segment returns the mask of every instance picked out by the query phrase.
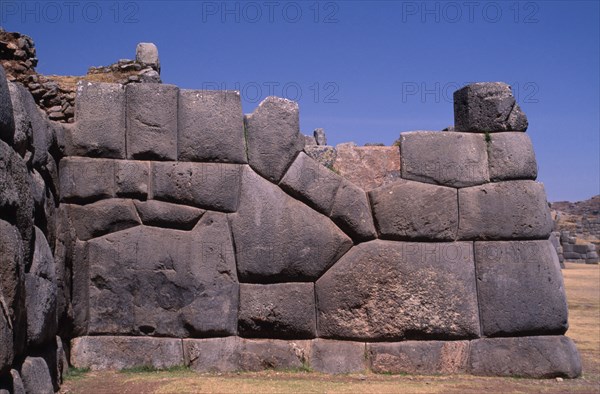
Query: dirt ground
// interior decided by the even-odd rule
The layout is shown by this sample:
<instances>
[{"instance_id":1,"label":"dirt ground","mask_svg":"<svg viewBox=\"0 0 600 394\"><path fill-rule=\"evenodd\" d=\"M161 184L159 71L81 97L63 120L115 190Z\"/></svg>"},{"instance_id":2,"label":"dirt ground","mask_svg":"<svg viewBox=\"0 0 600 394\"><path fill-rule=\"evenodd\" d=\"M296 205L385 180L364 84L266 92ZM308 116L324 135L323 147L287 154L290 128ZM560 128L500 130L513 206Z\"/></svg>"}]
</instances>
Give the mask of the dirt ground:
<instances>
[{"instance_id":1,"label":"dirt ground","mask_svg":"<svg viewBox=\"0 0 600 394\"><path fill-rule=\"evenodd\" d=\"M547 393L600 393L600 266L567 263L567 268L563 270L570 312L570 328L567 335L574 339L581 354L583 365L583 377L572 380L539 380L516 378L487 378L462 375L444 376L431 376L358 374L333 376L312 372L285 372L267 371L256 373L199 374L187 370L177 370L158 372L88 372L68 377L60 393L76 394L151 393L159 394L176 393L268 393L370 393L374 394L395 393L528 393L532 392Z\"/></svg>"}]
</instances>

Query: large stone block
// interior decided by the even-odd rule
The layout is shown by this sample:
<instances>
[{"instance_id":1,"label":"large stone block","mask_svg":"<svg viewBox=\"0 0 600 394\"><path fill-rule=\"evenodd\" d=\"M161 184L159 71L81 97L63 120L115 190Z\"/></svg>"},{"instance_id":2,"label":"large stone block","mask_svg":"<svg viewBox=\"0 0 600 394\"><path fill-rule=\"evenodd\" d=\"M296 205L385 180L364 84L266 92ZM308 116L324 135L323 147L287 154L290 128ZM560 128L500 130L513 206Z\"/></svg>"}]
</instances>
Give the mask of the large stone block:
<instances>
[{"instance_id":1,"label":"large stone block","mask_svg":"<svg viewBox=\"0 0 600 394\"><path fill-rule=\"evenodd\" d=\"M4 69L0 64L0 140L4 141L9 144L13 144L15 129L15 124L13 116L13 110L10 92L9 89Z\"/></svg>"},{"instance_id":2,"label":"large stone block","mask_svg":"<svg viewBox=\"0 0 600 394\"><path fill-rule=\"evenodd\" d=\"M242 176L243 166L235 164L213 163L193 163L187 162L167 163L155 162L152 166L152 187L154 199L189 205L212 210L227 212L235 212L238 208L239 191Z\"/></svg>"},{"instance_id":3,"label":"large stone block","mask_svg":"<svg viewBox=\"0 0 600 394\"><path fill-rule=\"evenodd\" d=\"M126 88L126 94L127 110L126 114L127 124L127 158L134 159L161 160L177 160L177 154L178 100L179 90L175 85L143 83L141 84L129 84Z\"/></svg>"},{"instance_id":4,"label":"large stone block","mask_svg":"<svg viewBox=\"0 0 600 394\"><path fill-rule=\"evenodd\" d=\"M242 163L247 163L243 116L240 95L238 91L181 90L179 94L179 128L178 141L179 151L178 156L180 161L208 161Z\"/></svg>"},{"instance_id":5,"label":"large stone block","mask_svg":"<svg viewBox=\"0 0 600 394\"><path fill-rule=\"evenodd\" d=\"M479 309L484 336L511 336L563 334L568 328L567 320L568 316L564 285L557 255L550 241L515 241L475 242L475 258L477 270Z\"/></svg>"},{"instance_id":6,"label":"large stone block","mask_svg":"<svg viewBox=\"0 0 600 394\"><path fill-rule=\"evenodd\" d=\"M308 358L310 350L311 341L305 340L288 341L273 339L254 340L248 339L241 339L239 346L239 369L243 371L259 371L267 369L283 370L298 369L306 368L308 364Z\"/></svg>"},{"instance_id":7,"label":"large stone block","mask_svg":"<svg viewBox=\"0 0 600 394\"><path fill-rule=\"evenodd\" d=\"M52 383L51 376L47 365L44 359L40 357L27 357L23 363L20 370L24 388L26 393L47 394L54 394L54 389Z\"/></svg>"},{"instance_id":8,"label":"large stone block","mask_svg":"<svg viewBox=\"0 0 600 394\"><path fill-rule=\"evenodd\" d=\"M286 99L274 97L268 97L259 104L252 114L246 115L245 122L249 165L258 173L272 182L278 183L295 157L304 148L304 139L299 129L299 111L298 104Z\"/></svg>"},{"instance_id":9,"label":"large stone block","mask_svg":"<svg viewBox=\"0 0 600 394\"><path fill-rule=\"evenodd\" d=\"M321 339L315 339L312 343L310 355L310 368L319 372L333 374L339 374L358 373L363 372L367 369L365 353L365 343L346 341L340 341Z\"/></svg>"},{"instance_id":10,"label":"large stone block","mask_svg":"<svg viewBox=\"0 0 600 394\"><path fill-rule=\"evenodd\" d=\"M458 215L457 191L452 188L404 180L400 180L395 183L375 189L369 192L371 203L373 208L374 220L381 238L400 240L455 240L459 224Z\"/></svg>"},{"instance_id":11,"label":"large stone block","mask_svg":"<svg viewBox=\"0 0 600 394\"><path fill-rule=\"evenodd\" d=\"M240 284L240 303L238 319L239 329L239 335L247 337L272 338L315 338L316 330L315 297L313 283L283 283L266 285L254 284Z\"/></svg>"},{"instance_id":12,"label":"large stone block","mask_svg":"<svg viewBox=\"0 0 600 394\"><path fill-rule=\"evenodd\" d=\"M341 144L336 146L336 155L333 169L343 177L366 191L397 181L401 176L401 168L400 151L397 146L386 147L378 146L372 146L358 147L352 143Z\"/></svg>"},{"instance_id":13,"label":"large stone block","mask_svg":"<svg viewBox=\"0 0 600 394\"><path fill-rule=\"evenodd\" d=\"M182 205L163 202L161 201L152 200L150 201L134 201L135 206L144 225L183 230L191 230L197 224L199 219L207 211L200 209Z\"/></svg>"},{"instance_id":14,"label":"large stone block","mask_svg":"<svg viewBox=\"0 0 600 394\"><path fill-rule=\"evenodd\" d=\"M484 136L480 134L448 132L420 131L418 132L408 132L400 134L400 143L402 166L402 177L406 179L455 187L462 187L476 185L489 182L488 161Z\"/></svg>"},{"instance_id":15,"label":"large stone block","mask_svg":"<svg viewBox=\"0 0 600 394\"><path fill-rule=\"evenodd\" d=\"M124 160L115 161L115 192L118 197L125 197L142 199L146 199L149 193L150 175L150 162Z\"/></svg>"},{"instance_id":16,"label":"large stone block","mask_svg":"<svg viewBox=\"0 0 600 394\"><path fill-rule=\"evenodd\" d=\"M107 159L97 159L78 157L66 157L60 161L60 193L62 202L85 203L92 202L101 199L115 197L115 161Z\"/></svg>"},{"instance_id":17,"label":"large stone block","mask_svg":"<svg viewBox=\"0 0 600 394\"><path fill-rule=\"evenodd\" d=\"M75 229L78 239L85 241L107 234L115 232L139 225L141 222L134 205L131 200L121 199L109 199L82 206L76 205L67 205L68 213L72 224Z\"/></svg>"},{"instance_id":18,"label":"large stone block","mask_svg":"<svg viewBox=\"0 0 600 394\"><path fill-rule=\"evenodd\" d=\"M537 164L532 143L528 135L520 132L508 132L504 133L495 133L490 139L488 146L489 169L491 181L517 179L528 179L535 180L537 176Z\"/></svg>"},{"instance_id":19,"label":"large stone block","mask_svg":"<svg viewBox=\"0 0 600 394\"><path fill-rule=\"evenodd\" d=\"M395 343L371 343L367 344L370 366L371 370L376 373L388 373L399 374L403 373L414 374L451 374L466 373L468 368L469 348L469 341L407 341Z\"/></svg>"},{"instance_id":20,"label":"large stone block","mask_svg":"<svg viewBox=\"0 0 600 394\"><path fill-rule=\"evenodd\" d=\"M12 322L10 320L9 311L4 310L6 303L5 299L2 293L2 288L0 285L0 307L3 313L0 314L0 376L6 373L10 368L13 362L14 356L14 348Z\"/></svg>"},{"instance_id":21,"label":"large stone block","mask_svg":"<svg viewBox=\"0 0 600 394\"><path fill-rule=\"evenodd\" d=\"M454 92L454 122L456 131L475 132L524 131L528 128L527 116L522 112L513 95L510 86L501 82L487 82L485 83L474 83L466 86Z\"/></svg>"},{"instance_id":22,"label":"large stone block","mask_svg":"<svg viewBox=\"0 0 600 394\"><path fill-rule=\"evenodd\" d=\"M209 372L213 373L218 372L231 372L239 370L239 349L241 339L235 335L230 337L198 339L183 339L183 348L185 364L195 371L204 373Z\"/></svg>"},{"instance_id":23,"label":"large stone block","mask_svg":"<svg viewBox=\"0 0 600 394\"><path fill-rule=\"evenodd\" d=\"M340 185L334 200L330 217L338 226L356 242L363 242L377 237L370 206L366 193L360 188L349 181L344 179Z\"/></svg>"},{"instance_id":24,"label":"large stone block","mask_svg":"<svg viewBox=\"0 0 600 394\"><path fill-rule=\"evenodd\" d=\"M375 240L358 245L345 255L316 282L318 325L318 337L366 340L435 339L461 339L478 337L480 333L472 245L466 242L448 243L413 243Z\"/></svg>"},{"instance_id":25,"label":"large stone block","mask_svg":"<svg viewBox=\"0 0 600 394\"><path fill-rule=\"evenodd\" d=\"M219 213L211 212L205 214L193 231L182 231L140 226L89 241L85 258L77 264L89 264L89 275L77 275L76 280L84 282L84 288L76 291L84 294L78 298L78 302L89 305L88 333L102 335L145 335L179 337L226 335L236 334L239 290L236 275L234 253L226 216Z\"/></svg>"},{"instance_id":26,"label":"large stone block","mask_svg":"<svg viewBox=\"0 0 600 394\"><path fill-rule=\"evenodd\" d=\"M69 155L112 158L124 159L126 155L126 99L123 85L112 83L95 83L87 81L80 81L77 87L77 95L75 103L75 126L72 130Z\"/></svg>"},{"instance_id":27,"label":"large stone block","mask_svg":"<svg viewBox=\"0 0 600 394\"><path fill-rule=\"evenodd\" d=\"M10 321L5 320L6 325L5 330L10 327L17 328L17 332L21 331L21 323L25 321L23 317L25 310L24 274L25 270L23 258L23 247L21 238L17 228L5 221L0 220L0 297L3 297L3 302L7 309L7 316ZM10 340L12 344L12 332ZM7 347L1 347L4 349L10 349Z\"/></svg>"},{"instance_id":28,"label":"large stone block","mask_svg":"<svg viewBox=\"0 0 600 394\"><path fill-rule=\"evenodd\" d=\"M352 241L329 219L289 196L280 189L257 174L250 167L245 167L241 190L239 211L230 215L233 235L236 246L237 266L241 282L284 282L315 280L352 246Z\"/></svg>"},{"instance_id":29,"label":"large stone block","mask_svg":"<svg viewBox=\"0 0 600 394\"><path fill-rule=\"evenodd\" d=\"M471 342L469 364L470 373L476 375L525 377L530 378L551 378L558 377L575 378L580 376L582 371L581 361L575 345L571 339L563 336L540 336L536 337L490 338L476 340Z\"/></svg>"},{"instance_id":30,"label":"large stone block","mask_svg":"<svg viewBox=\"0 0 600 394\"><path fill-rule=\"evenodd\" d=\"M33 140L33 127L32 116L30 113L30 107L28 100L33 100L27 88L25 88L22 84L9 82L8 85L11 97L14 122L14 137L12 142L6 141L23 157L24 157Z\"/></svg>"},{"instance_id":31,"label":"large stone block","mask_svg":"<svg viewBox=\"0 0 600 394\"><path fill-rule=\"evenodd\" d=\"M161 369L184 365L182 344L180 339L167 338L102 336L86 336L75 338L71 342L71 364L76 368L87 368L94 370L114 369L119 370L137 367L150 367Z\"/></svg>"},{"instance_id":32,"label":"large stone block","mask_svg":"<svg viewBox=\"0 0 600 394\"><path fill-rule=\"evenodd\" d=\"M494 183L462 189L458 190L459 210L460 215L458 235L460 239L547 239L554 228L543 185L533 181L519 180Z\"/></svg>"},{"instance_id":33,"label":"large stone block","mask_svg":"<svg viewBox=\"0 0 600 394\"><path fill-rule=\"evenodd\" d=\"M292 164L281 181L279 185L291 195L298 199L303 201L316 210L326 215L330 214L337 191L342 181L341 177L312 159L304 153L300 152L296 159Z\"/></svg>"}]
</instances>

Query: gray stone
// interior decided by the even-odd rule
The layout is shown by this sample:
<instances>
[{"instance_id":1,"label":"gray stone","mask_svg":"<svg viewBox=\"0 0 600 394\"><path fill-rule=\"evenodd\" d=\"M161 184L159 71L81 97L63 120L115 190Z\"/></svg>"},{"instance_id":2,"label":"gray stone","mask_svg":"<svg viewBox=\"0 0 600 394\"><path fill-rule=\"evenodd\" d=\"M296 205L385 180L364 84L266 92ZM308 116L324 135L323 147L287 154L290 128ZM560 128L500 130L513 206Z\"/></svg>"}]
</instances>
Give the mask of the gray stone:
<instances>
[{"instance_id":1,"label":"gray stone","mask_svg":"<svg viewBox=\"0 0 600 394\"><path fill-rule=\"evenodd\" d=\"M185 364L189 366L193 371L204 373L208 372L212 373L219 372L231 372L239 370L239 349L241 340L239 337L229 336L231 337L199 339L183 339L183 348Z\"/></svg>"},{"instance_id":2,"label":"gray stone","mask_svg":"<svg viewBox=\"0 0 600 394\"><path fill-rule=\"evenodd\" d=\"M239 290L236 275L235 258L226 216L219 213L211 212L204 215L192 232L140 226L89 241L85 258L75 263L80 265L89 264L89 273L85 279L85 268L78 268L82 273L76 275L75 281L82 282L84 287L73 290L82 294L73 297L77 307L89 310L88 333L102 335L147 335L177 337L227 335L236 334Z\"/></svg>"},{"instance_id":3,"label":"gray stone","mask_svg":"<svg viewBox=\"0 0 600 394\"><path fill-rule=\"evenodd\" d=\"M240 304L238 318L239 332L241 336L249 337L294 339L311 338L315 337L316 331L314 283L283 283L266 285L254 284L240 284Z\"/></svg>"},{"instance_id":4,"label":"gray stone","mask_svg":"<svg viewBox=\"0 0 600 394\"><path fill-rule=\"evenodd\" d=\"M15 125L11 97L4 69L0 64L0 139L11 145L14 141Z\"/></svg>"},{"instance_id":5,"label":"gray stone","mask_svg":"<svg viewBox=\"0 0 600 394\"><path fill-rule=\"evenodd\" d=\"M46 185L44 180L41 174L37 170L33 169L34 170L30 173L31 181L31 189L32 195L34 202L34 210L37 216L38 215L45 211L44 210L44 206L46 205Z\"/></svg>"},{"instance_id":6,"label":"gray stone","mask_svg":"<svg viewBox=\"0 0 600 394\"><path fill-rule=\"evenodd\" d=\"M13 394L26 394L25 387L20 375L18 371L13 369L10 372L12 378Z\"/></svg>"},{"instance_id":7,"label":"gray stone","mask_svg":"<svg viewBox=\"0 0 600 394\"><path fill-rule=\"evenodd\" d=\"M553 223L547 202L543 184L527 180L519 180L488 184L458 190L459 210L460 215L458 235L460 239L547 239L553 228Z\"/></svg>"},{"instance_id":8,"label":"gray stone","mask_svg":"<svg viewBox=\"0 0 600 394\"><path fill-rule=\"evenodd\" d=\"M112 158L126 158L126 116L125 112L126 106L125 90L122 85L113 83L96 83L85 81L80 81L77 87L77 96L75 102L75 126L72 130L70 155Z\"/></svg>"},{"instance_id":9,"label":"gray stone","mask_svg":"<svg viewBox=\"0 0 600 394\"><path fill-rule=\"evenodd\" d=\"M263 100L252 114L246 115L245 120L248 151L248 159L251 166L255 171L272 182L276 183L280 181L288 167L294 159L297 153L304 148L304 139L299 130L299 111L298 104L286 99L274 97L268 97Z\"/></svg>"},{"instance_id":10,"label":"gray stone","mask_svg":"<svg viewBox=\"0 0 600 394\"><path fill-rule=\"evenodd\" d=\"M27 316L27 341L30 346L40 345L54 337L57 331L56 307L57 291L56 284L47 279L28 273L25 274L26 294Z\"/></svg>"},{"instance_id":11,"label":"gray stone","mask_svg":"<svg viewBox=\"0 0 600 394\"><path fill-rule=\"evenodd\" d=\"M322 145L327 145L327 141L326 136L324 129L320 128L318 128L314 130L313 134L317 145L324 146Z\"/></svg>"},{"instance_id":12,"label":"gray stone","mask_svg":"<svg viewBox=\"0 0 600 394\"><path fill-rule=\"evenodd\" d=\"M322 339L315 339L312 343L310 355L310 369L320 372L331 374L343 374L364 372L367 368L365 354L365 343L345 341L338 341Z\"/></svg>"},{"instance_id":13,"label":"gray stone","mask_svg":"<svg viewBox=\"0 0 600 394\"><path fill-rule=\"evenodd\" d=\"M247 163L245 147L244 126L240 95L238 91L181 90L179 94L179 132L178 136L179 160L184 161L208 161L242 163Z\"/></svg>"},{"instance_id":14,"label":"gray stone","mask_svg":"<svg viewBox=\"0 0 600 394\"><path fill-rule=\"evenodd\" d=\"M304 134L305 147L308 146L315 146L318 144L313 136L305 135Z\"/></svg>"},{"instance_id":15,"label":"gray stone","mask_svg":"<svg viewBox=\"0 0 600 394\"><path fill-rule=\"evenodd\" d=\"M467 133L457 133L426 131L402 133L400 137L402 178L455 187L462 187L476 185L489 182L488 165L485 140L483 135Z\"/></svg>"},{"instance_id":16,"label":"gray stone","mask_svg":"<svg viewBox=\"0 0 600 394\"><path fill-rule=\"evenodd\" d=\"M341 177L312 159L304 153L300 152L296 159L292 164L281 181L280 186L291 195L299 200L303 201L316 210L326 215L330 214L338 188L342 181Z\"/></svg>"},{"instance_id":17,"label":"gray stone","mask_svg":"<svg viewBox=\"0 0 600 394\"><path fill-rule=\"evenodd\" d=\"M155 162L152 166L152 187L154 199L190 205L207 209L226 212L233 212L237 210L243 166L235 164L215 163L167 162Z\"/></svg>"},{"instance_id":18,"label":"gray stone","mask_svg":"<svg viewBox=\"0 0 600 394\"><path fill-rule=\"evenodd\" d=\"M26 321L22 316L25 311L24 284L24 276L23 245L17 228L7 222L0 220L0 295L3 299L0 309L6 308L2 317L8 317L11 321L3 321L6 324L5 329L17 327L21 332L19 320ZM0 349L13 349L8 347L0 347ZM12 332L10 339L12 343Z\"/></svg>"},{"instance_id":19,"label":"gray stone","mask_svg":"<svg viewBox=\"0 0 600 394\"><path fill-rule=\"evenodd\" d=\"M116 195L120 197L128 197L133 198L146 199L149 191L150 177L150 162L124 160L115 161L115 187Z\"/></svg>"},{"instance_id":20,"label":"gray stone","mask_svg":"<svg viewBox=\"0 0 600 394\"><path fill-rule=\"evenodd\" d=\"M369 343L367 346L371 370L376 373L409 374L455 374L466 373L468 368L469 346L469 341L407 341L395 343Z\"/></svg>"},{"instance_id":21,"label":"gray stone","mask_svg":"<svg viewBox=\"0 0 600 394\"><path fill-rule=\"evenodd\" d=\"M510 336L563 334L568 328L567 318L568 314L564 285L557 255L549 240L543 241L515 241L475 242L475 256L478 286L479 308L483 332L484 336Z\"/></svg>"},{"instance_id":22,"label":"gray stone","mask_svg":"<svg viewBox=\"0 0 600 394\"><path fill-rule=\"evenodd\" d=\"M496 376L508 376L534 378L551 378L558 377L575 378L581 376L582 369L580 358L574 343L571 339L563 336L540 336L536 337L496 338L489 338L476 340L471 343L469 363L470 373L475 375Z\"/></svg>"},{"instance_id":23,"label":"gray stone","mask_svg":"<svg viewBox=\"0 0 600 394\"><path fill-rule=\"evenodd\" d=\"M50 374L48 367L43 358L37 357L27 357L21 367L21 375L24 388L26 393L45 394L54 394L54 391Z\"/></svg>"},{"instance_id":24,"label":"gray stone","mask_svg":"<svg viewBox=\"0 0 600 394\"><path fill-rule=\"evenodd\" d=\"M245 166L242 183L239 210L230 216L234 241L236 245L237 266L241 281L249 282L307 281L316 279L352 246L352 241L329 219L289 196L280 189L255 173L251 168Z\"/></svg>"},{"instance_id":25,"label":"gray stone","mask_svg":"<svg viewBox=\"0 0 600 394\"><path fill-rule=\"evenodd\" d=\"M206 211L201 209L175 204L152 200L144 202L134 200L135 206L142 221L145 225L158 227L169 228L184 230L191 230L197 224L199 219Z\"/></svg>"},{"instance_id":26,"label":"gray stone","mask_svg":"<svg viewBox=\"0 0 600 394\"><path fill-rule=\"evenodd\" d=\"M337 153L335 148L331 146L308 145L304 147L304 151L307 155L315 160L327 168L332 169L336 158Z\"/></svg>"},{"instance_id":27,"label":"gray stone","mask_svg":"<svg viewBox=\"0 0 600 394\"><path fill-rule=\"evenodd\" d=\"M127 123L127 158L131 159L162 160L177 160L178 95L179 90L175 85L139 83L140 84L127 84L126 92L127 111L126 115Z\"/></svg>"},{"instance_id":28,"label":"gray stone","mask_svg":"<svg viewBox=\"0 0 600 394\"><path fill-rule=\"evenodd\" d=\"M115 197L115 161L107 159L97 159L78 157L66 157L60 161L60 193L62 202L85 203L92 202L101 199Z\"/></svg>"},{"instance_id":29,"label":"gray stone","mask_svg":"<svg viewBox=\"0 0 600 394\"><path fill-rule=\"evenodd\" d=\"M288 341L272 339L255 340L245 339L241 339L239 347L239 369L243 371L258 371L268 369L282 370L299 369L306 368L308 364L308 357L310 350L311 341L307 340Z\"/></svg>"},{"instance_id":30,"label":"gray stone","mask_svg":"<svg viewBox=\"0 0 600 394\"><path fill-rule=\"evenodd\" d=\"M318 325L318 336L328 338L366 340L435 339L466 339L480 336L472 244L467 242L447 243L413 243L375 240L355 246L316 282Z\"/></svg>"},{"instance_id":31,"label":"gray stone","mask_svg":"<svg viewBox=\"0 0 600 394\"><path fill-rule=\"evenodd\" d=\"M360 188L347 180L343 180L339 187L333 203L331 214L331 219L347 234L356 242L361 242L376 238L377 234L375 228L371 211L371 207L367 198L367 194Z\"/></svg>"},{"instance_id":32,"label":"gray stone","mask_svg":"<svg viewBox=\"0 0 600 394\"><path fill-rule=\"evenodd\" d=\"M519 132L509 132L505 133L495 133L491 136L488 145L489 171L491 180L494 181L514 179L528 179L535 180L537 177L537 164L533 147L530 139L527 134Z\"/></svg>"},{"instance_id":33,"label":"gray stone","mask_svg":"<svg viewBox=\"0 0 600 394\"><path fill-rule=\"evenodd\" d=\"M10 320L10 311L2 293L2 286L0 286L0 360L0 376L6 373L10 368L13 362L14 356L14 348L12 322Z\"/></svg>"},{"instance_id":34,"label":"gray stone","mask_svg":"<svg viewBox=\"0 0 600 394\"><path fill-rule=\"evenodd\" d=\"M26 103L27 98L28 99L32 100L30 93L23 85L16 83L9 82L8 85L11 97L15 130L14 133L14 138L12 142L12 146L23 158L25 155L28 147L32 144L33 138L33 130L32 117L29 113L28 109L30 108Z\"/></svg>"},{"instance_id":35,"label":"gray stone","mask_svg":"<svg viewBox=\"0 0 600 394\"><path fill-rule=\"evenodd\" d=\"M76 205L67 205L68 215L79 239L84 241L129 228L139 225L141 222L134 205L131 200L121 199L109 199L82 206Z\"/></svg>"},{"instance_id":36,"label":"gray stone","mask_svg":"<svg viewBox=\"0 0 600 394\"><path fill-rule=\"evenodd\" d=\"M138 43L136 49L136 62L140 63L144 65L148 65L160 71L160 63L158 51L157 46L153 43Z\"/></svg>"},{"instance_id":37,"label":"gray stone","mask_svg":"<svg viewBox=\"0 0 600 394\"><path fill-rule=\"evenodd\" d=\"M76 338L71 341L71 364L76 368L88 368L92 370L99 370L114 369L119 370L140 367L150 367L158 369L166 369L172 367L184 365L182 345L180 339L166 338L105 336L85 336Z\"/></svg>"},{"instance_id":38,"label":"gray stone","mask_svg":"<svg viewBox=\"0 0 600 394\"><path fill-rule=\"evenodd\" d=\"M524 131L528 128L527 116L522 112L513 95L510 86L501 82L487 82L470 84L454 92L454 111L455 127L456 131L475 132Z\"/></svg>"},{"instance_id":39,"label":"gray stone","mask_svg":"<svg viewBox=\"0 0 600 394\"><path fill-rule=\"evenodd\" d=\"M60 336L56 336L56 363L57 381L58 385L62 385L64 381L64 377L68 371L69 365L66 352L65 351L65 347L62 340Z\"/></svg>"},{"instance_id":40,"label":"gray stone","mask_svg":"<svg viewBox=\"0 0 600 394\"><path fill-rule=\"evenodd\" d=\"M458 219L459 215L456 190L452 188L405 180L401 180L395 183L375 189L369 192L375 223L381 238L399 240L438 240L442 241L455 240L459 224Z\"/></svg>"}]
</instances>

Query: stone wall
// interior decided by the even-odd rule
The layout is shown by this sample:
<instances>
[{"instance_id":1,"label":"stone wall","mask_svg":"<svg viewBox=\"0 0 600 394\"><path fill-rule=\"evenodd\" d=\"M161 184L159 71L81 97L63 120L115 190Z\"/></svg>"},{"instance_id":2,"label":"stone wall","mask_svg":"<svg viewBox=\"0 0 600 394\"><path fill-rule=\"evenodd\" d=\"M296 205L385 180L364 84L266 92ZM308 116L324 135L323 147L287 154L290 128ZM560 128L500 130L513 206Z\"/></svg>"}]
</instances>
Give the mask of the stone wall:
<instances>
[{"instance_id":1,"label":"stone wall","mask_svg":"<svg viewBox=\"0 0 600 394\"><path fill-rule=\"evenodd\" d=\"M54 200L51 220L41 221L33 243L35 190L22 189L22 199L2 200L2 218L20 243L42 251L44 237L54 248L43 263L24 264L24 275L55 289L46 297L56 303L55 312L44 315L41 343L55 349L54 333L70 340L71 365L96 369L150 365L160 368L183 364L202 372L306 367L331 373L364 371L400 373L470 373L480 375L547 377L578 377L582 368L573 342L563 335L568 327L564 287L555 249L548 239L553 226L543 186L536 182L536 165L525 118L505 83L472 84L455 93L455 131L402 133L398 147L367 147L387 153L394 163L382 171L369 164L354 166L341 163L371 161L355 147L338 148L331 169L317 161L300 132L298 104L270 96L251 114L243 116L239 92L186 90L163 84L109 84L84 82L77 91L74 123L45 129L46 151L35 149L32 164L39 152L55 152L53 171L42 177ZM18 152L17 136L3 143L23 168L0 167L16 186L21 175L30 186L36 178ZM0 376L10 376L11 370L27 370L20 356L0 363ZM12 329L18 319L12 318L2 326L6 338L19 337ZM15 310L28 312L40 303L22 303ZM369 170L386 173L374 182L359 181L373 176ZM10 121L9 102L0 105Z\"/></svg>"}]
</instances>

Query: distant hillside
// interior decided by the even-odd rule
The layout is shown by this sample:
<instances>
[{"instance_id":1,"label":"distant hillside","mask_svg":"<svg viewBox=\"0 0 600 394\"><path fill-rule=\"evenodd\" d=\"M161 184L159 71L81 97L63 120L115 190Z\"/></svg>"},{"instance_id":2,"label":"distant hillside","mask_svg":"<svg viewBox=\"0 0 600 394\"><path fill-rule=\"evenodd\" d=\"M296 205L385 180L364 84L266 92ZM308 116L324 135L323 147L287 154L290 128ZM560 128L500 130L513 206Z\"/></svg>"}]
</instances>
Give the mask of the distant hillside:
<instances>
[{"instance_id":1,"label":"distant hillside","mask_svg":"<svg viewBox=\"0 0 600 394\"><path fill-rule=\"evenodd\" d=\"M552 209L563 212L576 215L600 216L600 195L597 195L587 200L575 202L563 201L551 203Z\"/></svg>"},{"instance_id":2,"label":"distant hillside","mask_svg":"<svg viewBox=\"0 0 600 394\"><path fill-rule=\"evenodd\" d=\"M556 220L556 226L558 231L570 231L572 235L584 241L592 242L596 244L600 244L600 195L597 195L587 200L575 202L563 201L551 203L551 207Z\"/></svg>"}]
</instances>

